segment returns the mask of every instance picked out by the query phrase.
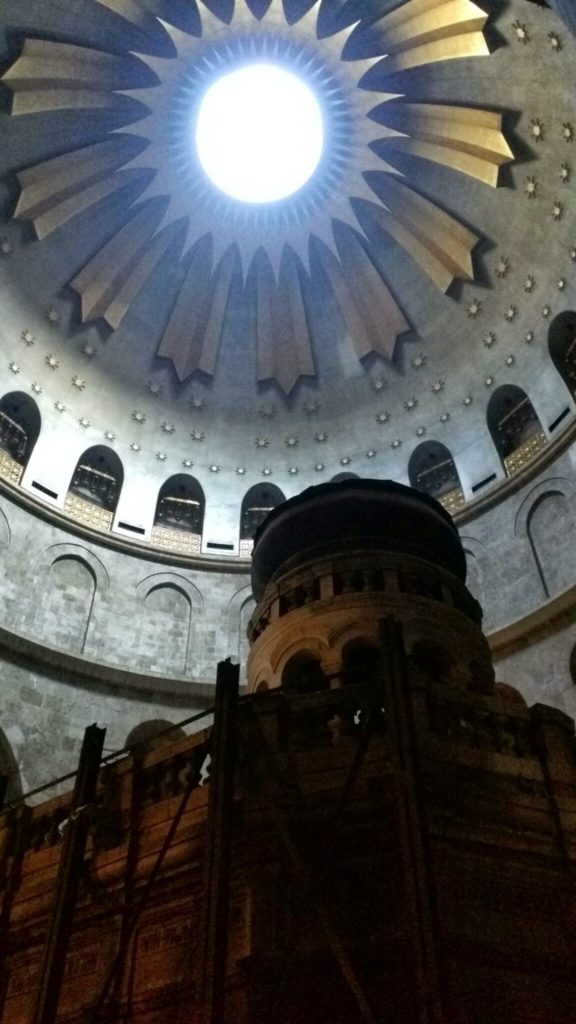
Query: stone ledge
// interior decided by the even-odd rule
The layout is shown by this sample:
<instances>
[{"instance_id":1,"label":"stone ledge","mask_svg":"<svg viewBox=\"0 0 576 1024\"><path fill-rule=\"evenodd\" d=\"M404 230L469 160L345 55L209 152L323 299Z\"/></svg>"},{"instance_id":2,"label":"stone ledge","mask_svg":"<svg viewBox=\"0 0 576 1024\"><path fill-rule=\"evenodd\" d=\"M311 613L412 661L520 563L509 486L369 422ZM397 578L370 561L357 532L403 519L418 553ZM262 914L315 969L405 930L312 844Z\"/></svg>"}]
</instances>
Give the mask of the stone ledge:
<instances>
[{"instance_id":1,"label":"stone ledge","mask_svg":"<svg viewBox=\"0 0 576 1024\"><path fill-rule=\"evenodd\" d=\"M493 657L498 660L511 656L518 651L534 645L552 633L576 621L576 585L564 591L556 597L529 614L502 627L487 636L488 641Z\"/></svg>"},{"instance_id":2,"label":"stone ledge","mask_svg":"<svg viewBox=\"0 0 576 1024\"><path fill-rule=\"evenodd\" d=\"M215 682L207 680L193 680L152 673L147 674L123 668L39 643L28 637L0 626L0 652L6 659L20 664L33 671L53 669L58 673L59 681L73 685L75 681L79 683L95 683L111 687L132 696L144 695L147 700L152 696L165 697L185 707L193 703L208 708L213 704Z\"/></svg>"}]
</instances>

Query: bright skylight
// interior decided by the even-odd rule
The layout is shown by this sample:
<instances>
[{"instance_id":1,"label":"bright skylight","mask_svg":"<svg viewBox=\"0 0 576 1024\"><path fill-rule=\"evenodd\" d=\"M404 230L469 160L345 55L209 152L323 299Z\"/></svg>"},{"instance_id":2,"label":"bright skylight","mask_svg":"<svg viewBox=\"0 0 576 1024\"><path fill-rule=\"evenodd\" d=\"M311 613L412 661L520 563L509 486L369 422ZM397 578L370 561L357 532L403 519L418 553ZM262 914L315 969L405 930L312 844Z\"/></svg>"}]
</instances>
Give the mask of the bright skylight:
<instances>
[{"instance_id":1,"label":"bright skylight","mask_svg":"<svg viewBox=\"0 0 576 1024\"><path fill-rule=\"evenodd\" d=\"M323 120L319 102L312 91L300 78L277 65L255 64L246 66L224 75L210 86L201 103L196 126L196 144L198 156L207 175L218 188L233 198L249 203L265 203L277 201L294 193L304 185L316 170L322 154L324 139Z\"/></svg>"}]
</instances>

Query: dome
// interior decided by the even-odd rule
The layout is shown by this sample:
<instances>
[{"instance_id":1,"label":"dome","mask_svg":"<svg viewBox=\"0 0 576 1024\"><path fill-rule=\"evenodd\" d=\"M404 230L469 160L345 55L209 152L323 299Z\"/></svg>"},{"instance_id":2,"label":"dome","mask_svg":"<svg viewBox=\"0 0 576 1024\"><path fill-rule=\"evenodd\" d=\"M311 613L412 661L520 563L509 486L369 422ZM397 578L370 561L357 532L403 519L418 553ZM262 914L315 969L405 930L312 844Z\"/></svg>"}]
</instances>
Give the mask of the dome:
<instances>
[{"instance_id":1,"label":"dome","mask_svg":"<svg viewBox=\"0 0 576 1024\"><path fill-rule=\"evenodd\" d=\"M443 505L456 521L466 556L468 587L481 602L501 678L532 700L541 697L526 649L540 642L544 623L556 622L554 698L565 711L576 712L568 666L574 641L565 618L576 579L573 443L576 432L576 232L574 198L576 100L570 88L576 47L567 0L543 6L522 0L446 3L436 0L194 0L81 0L71 5L49 0L32 7L7 0L0 7L3 147L0 156L0 345L0 542L4 555L0 623L12 651L46 659L61 673L115 688L121 705L124 687L173 700L188 707L209 701L218 658L246 656L245 630L253 604L250 575L253 535L271 510L305 490L343 478L409 484ZM309 176L290 195L264 202L236 200L214 184L203 169L195 134L203 99L214 83L254 63L287 71L312 93L322 114L323 150ZM141 722L118 714L118 743ZM164 698L150 711L149 720L166 720Z\"/></svg>"},{"instance_id":2,"label":"dome","mask_svg":"<svg viewBox=\"0 0 576 1024\"><path fill-rule=\"evenodd\" d=\"M500 489L517 470L514 452L524 438L523 459L538 457L573 421L573 381L564 382L547 349L555 318L574 307L570 154L575 110L564 86L574 45L550 14L537 13L544 46L523 38L515 3L483 11L473 3L458 4L447 19L438 1L425 16L418 2L363 4L360 19L354 5L306 4L300 0L172 5L83 0L81 15L48 0L33 25L9 4L5 9L2 283L4 316L4 390L23 389L41 410L43 427L20 484L26 491L61 508L79 457L89 447L104 443L117 453L125 472L112 534L150 544L157 496L164 480L185 469L205 490L208 531L213 508L268 476L288 495L346 472L407 482L409 460L421 443L441 445L455 465L447 505L453 513ZM326 138L320 163L305 184L284 200L254 204L232 199L209 181L192 138L202 100L214 82L259 59L289 72L315 95L322 111ZM504 456L493 442L507 411L512 411L512 451ZM533 102L534 66L546 80L546 114ZM520 389L504 408L497 402L492 433L489 410L495 395L512 386ZM445 457L420 484L441 491ZM232 527L228 541L239 552Z\"/></svg>"}]
</instances>

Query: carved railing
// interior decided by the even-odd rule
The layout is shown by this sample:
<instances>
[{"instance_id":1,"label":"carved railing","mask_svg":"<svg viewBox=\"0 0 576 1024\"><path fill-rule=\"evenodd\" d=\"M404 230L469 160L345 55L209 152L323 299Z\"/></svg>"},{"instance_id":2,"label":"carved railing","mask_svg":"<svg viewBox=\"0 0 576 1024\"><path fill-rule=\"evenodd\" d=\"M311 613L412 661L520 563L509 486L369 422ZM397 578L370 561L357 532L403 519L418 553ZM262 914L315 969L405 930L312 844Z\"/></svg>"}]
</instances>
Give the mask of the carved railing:
<instances>
[{"instance_id":1,"label":"carved railing","mask_svg":"<svg viewBox=\"0 0 576 1024\"><path fill-rule=\"evenodd\" d=\"M532 724L529 718L489 708L483 708L467 702L442 699L436 696L430 698L429 704L430 726L432 732L444 738L477 750L485 750L522 759L539 757Z\"/></svg>"},{"instance_id":2,"label":"carved railing","mask_svg":"<svg viewBox=\"0 0 576 1024\"><path fill-rule=\"evenodd\" d=\"M203 509L201 503L195 499L171 495L166 495L160 498L156 515L156 524L195 534L201 534L202 530Z\"/></svg>"},{"instance_id":3,"label":"carved railing","mask_svg":"<svg viewBox=\"0 0 576 1024\"><path fill-rule=\"evenodd\" d=\"M277 587L277 598L272 597L267 606L257 609L250 626L249 638L253 643L263 632L275 617L280 618L292 611L314 603L326 596L335 597L350 594L394 592L401 594L410 594L436 602L450 605L460 611L475 623L481 623L481 610L479 604L459 581L434 570L423 570L415 565L410 567L387 565L381 568L370 564L345 566L337 564L328 566L324 563L316 568L308 569L306 577L298 579L291 585L288 580Z\"/></svg>"},{"instance_id":4,"label":"carved railing","mask_svg":"<svg viewBox=\"0 0 576 1024\"><path fill-rule=\"evenodd\" d=\"M10 417L4 412L0 412L0 447L13 459L18 462L22 462L25 458L28 441L28 435L24 428Z\"/></svg>"},{"instance_id":5,"label":"carved railing","mask_svg":"<svg viewBox=\"0 0 576 1024\"><path fill-rule=\"evenodd\" d=\"M113 510L119 491L119 481L112 474L83 463L77 466L69 489L85 500L96 504L105 509Z\"/></svg>"},{"instance_id":6,"label":"carved railing","mask_svg":"<svg viewBox=\"0 0 576 1024\"><path fill-rule=\"evenodd\" d=\"M143 808L178 795L191 785L195 788L201 786L204 776L208 777L209 732L205 731L150 753L140 752L136 746L133 755L138 763L138 805ZM112 845L122 841L122 809L116 801L121 789L121 775L132 768L125 757L118 761L104 765L101 772L98 794L94 807L88 809L93 823L93 833L96 839ZM69 815L72 795L69 793L33 808L27 825L25 846L27 850L35 851L54 846L61 842ZM0 820L0 827L10 827L16 811L10 810Z\"/></svg>"}]
</instances>

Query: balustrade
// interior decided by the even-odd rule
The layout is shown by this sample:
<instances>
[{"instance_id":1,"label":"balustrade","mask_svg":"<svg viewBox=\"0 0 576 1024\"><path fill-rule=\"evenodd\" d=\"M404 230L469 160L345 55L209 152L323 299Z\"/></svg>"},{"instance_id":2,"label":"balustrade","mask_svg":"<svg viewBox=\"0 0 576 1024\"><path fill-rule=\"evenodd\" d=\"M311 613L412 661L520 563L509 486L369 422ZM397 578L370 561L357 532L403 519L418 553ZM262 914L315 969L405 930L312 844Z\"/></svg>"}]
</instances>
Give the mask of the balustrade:
<instances>
[{"instance_id":1,"label":"balustrade","mask_svg":"<svg viewBox=\"0 0 576 1024\"><path fill-rule=\"evenodd\" d=\"M119 491L119 484L116 478L111 474L87 464L79 463L76 469L69 489L80 497L111 511L115 506Z\"/></svg>"},{"instance_id":2,"label":"balustrade","mask_svg":"<svg viewBox=\"0 0 576 1024\"><path fill-rule=\"evenodd\" d=\"M23 427L22 427L4 412L0 412L0 447L10 455L12 459L20 463L24 461L26 454L28 440L28 436Z\"/></svg>"}]
</instances>

